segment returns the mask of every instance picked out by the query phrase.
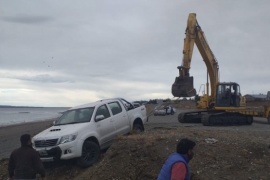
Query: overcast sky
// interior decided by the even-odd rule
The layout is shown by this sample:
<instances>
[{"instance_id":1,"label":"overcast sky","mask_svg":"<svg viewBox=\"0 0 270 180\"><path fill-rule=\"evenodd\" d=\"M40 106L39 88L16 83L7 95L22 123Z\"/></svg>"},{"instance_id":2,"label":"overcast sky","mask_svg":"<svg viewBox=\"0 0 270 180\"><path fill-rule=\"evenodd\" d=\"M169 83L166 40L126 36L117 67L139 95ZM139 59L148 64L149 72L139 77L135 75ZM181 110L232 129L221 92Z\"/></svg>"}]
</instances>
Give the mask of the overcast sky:
<instances>
[{"instance_id":1,"label":"overcast sky","mask_svg":"<svg viewBox=\"0 0 270 180\"><path fill-rule=\"evenodd\" d=\"M158 98L172 98L171 86L178 73L177 66L181 65L182 59L183 43L188 15L193 12L197 14L197 19L207 38L209 44L219 63L221 82L230 81L240 83L242 94L266 94L270 89L269 83L270 73L270 44L270 25L269 0L256 1L252 0L221 0L217 1L205 0L83 0L29 0L25 1L13 0L0 0L0 105L61 106L74 106L105 98L122 97L128 100L146 100ZM195 46L190 73L194 78L194 85L198 92L201 84L206 84L206 67L196 47Z\"/></svg>"}]
</instances>

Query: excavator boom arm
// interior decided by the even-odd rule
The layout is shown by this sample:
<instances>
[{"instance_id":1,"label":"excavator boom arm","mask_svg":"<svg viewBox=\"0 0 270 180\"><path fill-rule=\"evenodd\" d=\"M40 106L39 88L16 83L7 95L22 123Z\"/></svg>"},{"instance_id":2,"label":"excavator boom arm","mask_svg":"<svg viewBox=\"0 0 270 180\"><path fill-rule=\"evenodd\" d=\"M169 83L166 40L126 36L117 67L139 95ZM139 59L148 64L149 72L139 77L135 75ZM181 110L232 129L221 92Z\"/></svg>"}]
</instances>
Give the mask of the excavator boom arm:
<instances>
[{"instance_id":1,"label":"excavator boom arm","mask_svg":"<svg viewBox=\"0 0 270 180\"><path fill-rule=\"evenodd\" d=\"M195 90L193 87L193 77L189 73L193 50L194 45L195 43L205 63L207 68L207 72L210 80L211 92L210 96L214 99L216 92L216 86L219 81L219 70L218 63L208 44L205 36L198 23L196 19L196 13L191 13L188 18L186 32L186 36L184 40L184 44L183 55L182 65L178 67L179 71L179 77L176 77L175 82L172 87L172 94L176 97L188 97L196 95Z\"/></svg>"}]
</instances>

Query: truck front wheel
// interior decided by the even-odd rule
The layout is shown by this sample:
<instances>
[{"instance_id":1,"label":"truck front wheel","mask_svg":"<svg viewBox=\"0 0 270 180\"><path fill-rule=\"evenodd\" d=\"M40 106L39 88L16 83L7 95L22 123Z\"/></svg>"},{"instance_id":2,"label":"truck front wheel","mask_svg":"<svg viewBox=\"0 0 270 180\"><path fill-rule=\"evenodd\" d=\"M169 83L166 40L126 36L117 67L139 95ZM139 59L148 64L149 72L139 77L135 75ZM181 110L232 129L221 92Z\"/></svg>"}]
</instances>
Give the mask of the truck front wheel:
<instances>
[{"instance_id":1,"label":"truck front wheel","mask_svg":"<svg viewBox=\"0 0 270 180\"><path fill-rule=\"evenodd\" d=\"M135 133L139 133L144 131L144 129L143 125L139 124L141 123L137 123L133 125L133 130Z\"/></svg>"},{"instance_id":2,"label":"truck front wheel","mask_svg":"<svg viewBox=\"0 0 270 180\"><path fill-rule=\"evenodd\" d=\"M100 149L99 145L92 141L85 141L82 148L82 154L80 158L79 158L77 162L79 166L85 168L90 166L96 162L97 162L98 159L100 155Z\"/></svg>"}]
</instances>

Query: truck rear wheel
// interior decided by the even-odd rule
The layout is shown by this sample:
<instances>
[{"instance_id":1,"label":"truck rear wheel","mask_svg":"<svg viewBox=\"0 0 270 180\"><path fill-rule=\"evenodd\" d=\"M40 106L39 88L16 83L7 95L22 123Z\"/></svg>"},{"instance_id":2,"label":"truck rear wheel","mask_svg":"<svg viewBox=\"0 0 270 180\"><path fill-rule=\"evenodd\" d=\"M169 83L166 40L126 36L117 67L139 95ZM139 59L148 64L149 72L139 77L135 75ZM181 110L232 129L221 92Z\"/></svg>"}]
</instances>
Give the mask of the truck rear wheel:
<instances>
[{"instance_id":1,"label":"truck rear wheel","mask_svg":"<svg viewBox=\"0 0 270 180\"><path fill-rule=\"evenodd\" d=\"M77 162L79 166L85 168L90 166L96 162L97 162L98 159L100 155L100 149L99 145L92 141L85 141L82 148L82 154L80 158L79 158Z\"/></svg>"}]
</instances>

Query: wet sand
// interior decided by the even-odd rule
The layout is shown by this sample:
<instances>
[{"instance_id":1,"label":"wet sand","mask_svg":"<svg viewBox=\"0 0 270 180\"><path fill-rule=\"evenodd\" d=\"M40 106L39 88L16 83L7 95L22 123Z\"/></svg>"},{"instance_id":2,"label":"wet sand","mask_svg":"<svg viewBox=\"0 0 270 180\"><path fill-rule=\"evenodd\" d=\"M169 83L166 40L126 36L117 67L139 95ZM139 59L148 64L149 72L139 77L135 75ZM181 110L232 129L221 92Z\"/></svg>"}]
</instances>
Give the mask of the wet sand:
<instances>
[{"instance_id":1,"label":"wet sand","mask_svg":"<svg viewBox=\"0 0 270 180\"><path fill-rule=\"evenodd\" d=\"M15 125L6 126L4 127L0 127L0 160L4 158L4 159L9 157L10 153L14 150L14 148L20 147L20 136L27 133L32 135L33 136L45 129L51 126L54 119L49 119L51 120L47 120L36 122L32 122Z\"/></svg>"}]
</instances>

